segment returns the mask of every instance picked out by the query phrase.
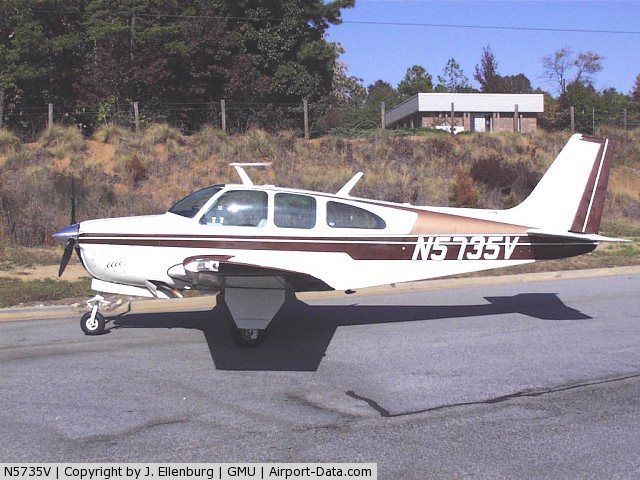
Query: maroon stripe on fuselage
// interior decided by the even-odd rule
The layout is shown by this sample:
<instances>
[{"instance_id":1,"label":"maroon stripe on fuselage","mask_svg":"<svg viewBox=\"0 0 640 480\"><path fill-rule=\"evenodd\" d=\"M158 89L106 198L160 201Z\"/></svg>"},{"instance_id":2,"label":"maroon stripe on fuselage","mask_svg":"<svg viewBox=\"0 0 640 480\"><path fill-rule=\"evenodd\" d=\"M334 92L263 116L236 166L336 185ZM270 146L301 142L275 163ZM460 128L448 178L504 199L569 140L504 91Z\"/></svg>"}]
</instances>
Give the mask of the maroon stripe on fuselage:
<instances>
[{"instance_id":1,"label":"maroon stripe on fuselage","mask_svg":"<svg viewBox=\"0 0 640 480\"><path fill-rule=\"evenodd\" d=\"M265 237L252 239L248 237L228 238L222 237L178 236L171 238L162 235L141 237L137 235L124 236L108 235L113 238L95 238L84 235L80 239L80 245L91 244L186 248L238 250L290 251L345 253L356 260L410 260L415 257L414 253L419 237L400 237L392 239L373 239L365 237L355 238L322 238L319 242L307 241L299 241L303 238L279 239L272 237L267 242ZM495 244L500 249L496 259L524 260L531 259L538 260L564 258L590 252L596 247L596 243L570 239L546 238L518 235L507 236L508 242L498 240ZM500 236L457 236L458 241L448 240L444 236L420 237L427 241L429 238L438 239L440 245L445 245L447 252L442 260L466 260L470 253L478 252L471 240L478 237L495 239ZM467 242L464 253L459 256L463 243L460 238L465 238ZM512 248L511 255L507 255L507 242ZM479 259L492 259L483 254ZM386 243L396 241L401 243ZM427 259L432 257L431 252Z\"/></svg>"}]
</instances>

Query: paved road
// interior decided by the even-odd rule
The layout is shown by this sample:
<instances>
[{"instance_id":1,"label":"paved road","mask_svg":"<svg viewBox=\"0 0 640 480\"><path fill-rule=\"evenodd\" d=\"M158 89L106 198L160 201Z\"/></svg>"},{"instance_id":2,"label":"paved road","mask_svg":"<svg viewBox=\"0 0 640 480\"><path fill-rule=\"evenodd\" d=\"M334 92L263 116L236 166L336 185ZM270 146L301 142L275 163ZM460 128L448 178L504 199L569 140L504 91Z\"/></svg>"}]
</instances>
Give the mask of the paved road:
<instances>
[{"instance_id":1,"label":"paved road","mask_svg":"<svg viewBox=\"0 0 640 480\"><path fill-rule=\"evenodd\" d=\"M379 463L380 478L640 478L640 275L635 275L405 293L373 297L347 297L306 303L290 301L279 314L262 349L238 350L228 338L229 321L221 312L125 315L114 319L109 333L95 338L82 336L77 319L0 323L0 461L371 461Z\"/></svg>"}]
</instances>

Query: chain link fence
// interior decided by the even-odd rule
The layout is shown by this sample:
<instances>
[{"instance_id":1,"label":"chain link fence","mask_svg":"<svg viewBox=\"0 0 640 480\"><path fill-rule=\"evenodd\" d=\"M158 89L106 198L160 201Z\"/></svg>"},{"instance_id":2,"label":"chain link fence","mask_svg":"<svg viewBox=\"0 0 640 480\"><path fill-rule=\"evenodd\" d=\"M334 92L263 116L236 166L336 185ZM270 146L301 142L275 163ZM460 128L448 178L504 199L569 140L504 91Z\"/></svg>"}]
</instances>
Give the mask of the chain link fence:
<instances>
[{"instance_id":1,"label":"chain link fence","mask_svg":"<svg viewBox=\"0 0 640 480\"><path fill-rule=\"evenodd\" d=\"M32 141L51 124L77 127L88 137L102 124L115 124L132 129L143 129L154 123L166 123L188 135L195 132L205 125L210 125L234 135L255 128L271 131L291 130L298 136L313 137L329 134L344 136L358 136L381 129L384 122L379 105L329 105L309 102L287 103L229 100L201 103L161 103L149 104L133 102L121 102L113 99L96 106L73 106L53 104L9 110L5 107L2 124L26 141ZM541 113L537 119L538 128L548 131L567 130L597 135L598 128L603 125L623 129L640 128L640 112L636 110L618 109L574 108L560 111ZM413 127L412 131L421 130Z\"/></svg>"}]
</instances>

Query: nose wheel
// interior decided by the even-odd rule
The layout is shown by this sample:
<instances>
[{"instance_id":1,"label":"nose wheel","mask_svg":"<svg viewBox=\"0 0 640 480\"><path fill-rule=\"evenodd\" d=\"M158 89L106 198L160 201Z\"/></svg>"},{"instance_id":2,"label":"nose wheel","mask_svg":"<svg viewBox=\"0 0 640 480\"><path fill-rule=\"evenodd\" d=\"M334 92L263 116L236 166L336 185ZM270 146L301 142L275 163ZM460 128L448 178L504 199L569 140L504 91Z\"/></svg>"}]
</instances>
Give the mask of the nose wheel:
<instances>
[{"instance_id":1,"label":"nose wheel","mask_svg":"<svg viewBox=\"0 0 640 480\"><path fill-rule=\"evenodd\" d=\"M104 333L106 321L103 315L97 312L94 315L93 312L87 312L81 317L80 324L81 328L85 335L98 335Z\"/></svg>"},{"instance_id":2,"label":"nose wheel","mask_svg":"<svg viewBox=\"0 0 640 480\"><path fill-rule=\"evenodd\" d=\"M81 328L85 335L99 335L105 332L106 321L103 315L98 312L99 306L108 305L108 302L101 295L97 295L85 303L91 310L90 312L86 312L81 318L80 323Z\"/></svg>"}]
</instances>

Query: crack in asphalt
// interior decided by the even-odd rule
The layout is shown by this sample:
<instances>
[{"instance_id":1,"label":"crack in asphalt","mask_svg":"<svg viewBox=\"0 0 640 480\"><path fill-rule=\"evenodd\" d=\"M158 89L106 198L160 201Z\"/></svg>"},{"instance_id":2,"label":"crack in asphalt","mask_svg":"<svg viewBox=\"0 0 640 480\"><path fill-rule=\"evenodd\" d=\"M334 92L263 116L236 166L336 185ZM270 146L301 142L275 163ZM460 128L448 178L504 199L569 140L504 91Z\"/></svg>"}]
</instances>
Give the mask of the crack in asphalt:
<instances>
[{"instance_id":1,"label":"crack in asphalt","mask_svg":"<svg viewBox=\"0 0 640 480\"><path fill-rule=\"evenodd\" d=\"M443 410L453 408L477 405L487 405L499 403L518 398L529 397L535 397L592 386L616 382L636 378L640 378L640 373L623 376L569 385L535 390L525 390L483 400L445 404L418 410L398 413L391 413L374 400L357 394L353 391L348 391L344 393L348 396L366 403L383 417L388 418L400 417Z\"/></svg>"},{"instance_id":2,"label":"crack in asphalt","mask_svg":"<svg viewBox=\"0 0 640 480\"><path fill-rule=\"evenodd\" d=\"M168 426L187 423L191 421L194 417L200 415L189 415L187 416L179 416L175 417L154 419L142 424L133 426L121 431L101 433L79 438L74 438L65 436L67 441L76 444L99 443L111 441L140 434L144 432L155 428Z\"/></svg>"}]
</instances>

